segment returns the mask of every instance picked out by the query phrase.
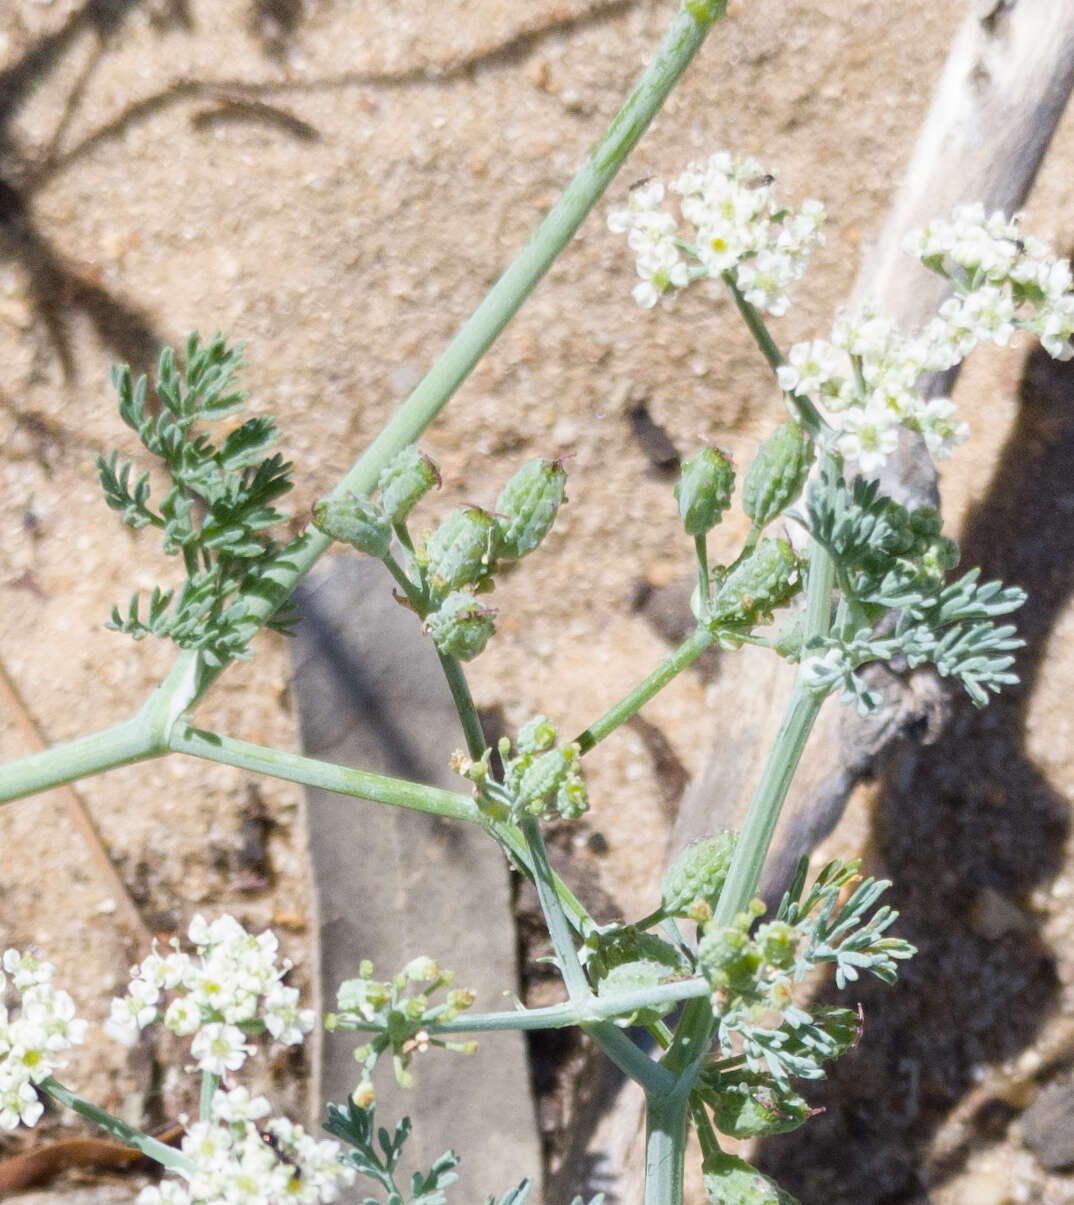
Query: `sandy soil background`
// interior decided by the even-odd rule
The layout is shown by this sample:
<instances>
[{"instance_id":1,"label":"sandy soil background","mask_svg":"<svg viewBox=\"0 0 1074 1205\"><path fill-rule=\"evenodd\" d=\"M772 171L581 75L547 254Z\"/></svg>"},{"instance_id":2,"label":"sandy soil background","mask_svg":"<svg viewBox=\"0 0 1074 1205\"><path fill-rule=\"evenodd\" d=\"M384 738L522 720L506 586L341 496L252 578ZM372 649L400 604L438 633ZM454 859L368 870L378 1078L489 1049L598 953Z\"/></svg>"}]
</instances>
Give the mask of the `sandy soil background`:
<instances>
[{"instance_id":1,"label":"sandy soil background","mask_svg":"<svg viewBox=\"0 0 1074 1205\"><path fill-rule=\"evenodd\" d=\"M298 476L289 509L298 517L347 468L527 236L614 111L672 14L667 0L412 0L52 0L8 0L0 23L0 661L50 743L122 720L170 664L170 651L105 631L110 605L175 572L102 503L91 459L114 446L135 453L106 381L110 361L150 365L160 345L219 328L246 344L252 410L275 415ZM789 200L819 195L830 209L829 240L777 331L783 343L824 330L882 221L964 4L959 0L732 0L727 16L601 206L426 438L445 473L440 512L496 485L529 456L572 454L570 502L545 551L502 584L500 635L471 675L479 703L501 706L510 726L542 710L571 730L585 726L663 655L666 645L630 604L639 582L664 583L690 566L664 475L630 417L641 405L681 452L705 438L747 459L781 406L763 364L722 298L696 289L676 306L642 314L629 299L633 265L602 219L633 182L723 147L760 156ZM982 355L965 371L956 396L975 428L971 445L942 479L949 523L991 573L1038 587L1025 687L857 799L840 841L861 844L895 880L909 935L924 948L903 989L886 1000L869 994L866 1050L832 1086L826 1115L763 1155L806 1203L1074 1201L1074 1181L1027 1146L1025 1109L1069 1085L1074 873L1065 839L1074 772L1070 751L1069 477L1074 431L1065 410L1073 378L1015 352ZM170 935L198 911L234 911L252 926L277 925L302 982L310 972L309 890L297 788L174 758L88 780L78 787L149 928ZM131 956L111 895L55 793L0 809L0 944L35 942L58 964L87 1013L104 1013ZM669 817L649 750L629 729L592 755L584 863L629 914L652 905ZM254 661L231 668L198 713L204 725L260 742L295 746L286 642L263 636ZM714 724L703 677L690 673L646 709L688 771L696 771ZM103 1103L137 1117L146 1110L151 1066L94 1042L68 1076ZM1067 248L1071 240L1073 123L1062 125L1030 202L1027 227ZM242 857L252 789L273 822L260 881ZM1009 1087L984 1095L957 1134L944 1121L1004 1059L1021 1068ZM279 1097L304 1107L301 1067L265 1067ZM154 1086L153 1109L173 1114L185 1101L169 1081ZM5 713L0 756L18 757L26 741Z\"/></svg>"}]
</instances>

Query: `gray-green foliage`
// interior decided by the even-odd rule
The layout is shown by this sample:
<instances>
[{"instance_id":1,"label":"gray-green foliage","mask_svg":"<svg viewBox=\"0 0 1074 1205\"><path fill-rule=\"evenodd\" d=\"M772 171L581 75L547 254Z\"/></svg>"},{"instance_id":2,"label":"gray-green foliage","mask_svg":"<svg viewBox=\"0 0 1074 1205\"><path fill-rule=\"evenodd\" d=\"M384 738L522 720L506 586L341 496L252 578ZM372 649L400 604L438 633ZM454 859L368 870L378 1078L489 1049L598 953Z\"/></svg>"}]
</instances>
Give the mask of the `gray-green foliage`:
<instances>
[{"instance_id":1,"label":"gray-green foliage","mask_svg":"<svg viewBox=\"0 0 1074 1205\"><path fill-rule=\"evenodd\" d=\"M155 526L161 533L165 553L182 556L187 576L179 588L154 587L143 619L138 593L131 598L125 618L115 607L109 626L140 639L150 634L171 639L181 648L200 650L207 664L216 665L248 654L248 643L260 625L250 617L249 599L264 590L266 572L276 561L280 548L266 533L284 518L272 504L291 488L291 465L269 450L277 437L271 418L254 416L230 431L218 445L199 427L202 423L224 419L243 409L246 396L237 389L237 374L242 364L240 346L229 347L219 333L203 346L195 332L187 341L182 369L171 348L161 352L151 403L144 375L133 382L129 366L117 366L112 373L121 416L149 452L161 459L170 476L170 487L156 510L151 506L149 473L142 473L131 487L132 462L119 460L117 451L96 461L106 501L133 530ZM279 616L269 624L286 631L287 616Z\"/></svg>"},{"instance_id":2,"label":"gray-green foliage","mask_svg":"<svg viewBox=\"0 0 1074 1205\"><path fill-rule=\"evenodd\" d=\"M856 671L865 663L903 657L911 669L930 662L942 676L958 678L977 707L985 705L989 693L1015 681L1013 652L1024 644L1013 625L995 625L994 618L1016 610L1026 601L1023 590L996 582L980 583L976 568L947 585L944 574L958 563L958 546L940 534L939 517L932 507L911 511L880 494L878 483L856 479L852 486L822 477L809 493L805 523L815 539L832 553L843 601L831 634L806 649L810 681L818 691L842 690L844 699L855 699L864 714L880 702Z\"/></svg>"}]
</instances>

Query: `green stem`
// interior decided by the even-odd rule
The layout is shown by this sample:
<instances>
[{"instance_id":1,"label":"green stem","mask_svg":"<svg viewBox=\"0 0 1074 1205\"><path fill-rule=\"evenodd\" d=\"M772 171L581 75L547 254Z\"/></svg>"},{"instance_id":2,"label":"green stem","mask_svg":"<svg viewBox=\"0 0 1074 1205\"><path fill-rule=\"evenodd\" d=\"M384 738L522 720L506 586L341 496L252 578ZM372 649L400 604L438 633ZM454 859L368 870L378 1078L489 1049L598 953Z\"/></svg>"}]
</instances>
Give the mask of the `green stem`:
<instances>
[{"instance_id":1,"label":"green stem","mask_svg":"<svg viewBox=\"0 0 1074 1205\"><path fill-rule=\"evenodd\" d=\"M449 687L463 730L469 756L475 760L481 759L486 747L486 743L483 728L460 661L456 658L438 652L439 661Z\"/></svg>"},{"instance_id":2,"label":"green stem","mask_svg":"<svg viewBox=\"0 0 1074 1205\"><path fill-rule=\"evenodd\" d=\"M529 853L539 900L561 974L571 1001L585 1001L591 994L588 982L580 963L568 921L553 883L553 876L539 822L532 817L522 821L521 828Z\"/></svg>"},{"instance_id":3,"label":"green stem","mask_svg":"<svg viewBox=\"0 0 1074 1205\"><path fill-rule=\"evenodd\" d=\"M707 533L700 533L695 536L695 547L697 564L700 604L699 608L702 614L707 614L710 600L710 587L709 568L707 550Z\"/></svg>"},{"instance_id":4,"label":"green stem","mask_svg":"<svg viewBox=\"0 0 1074 1205\"><path fill-rule=\"evenodd\" d=\"M154 756L159 752L140 714L110 728L54 747L0 767L0 802L10 801L115 767L133 763Z\"/></svg>"},{"instance_id":5,"label":"green stem","mask_svg":"<svg viewBox=\"0 0 1074 1205\"><path fill-rule=\"evenodd\" d=\"M574 739L583 754L590 750L633 715L674 678L687 667L713 642L714 637L707 627L698 626L692 634L655 670L618 703Z\"/></svg>"},{"instance_id":6,"label":"green stem","mask_svg":"<svg viewBox=\"0 0 1074 1205\"><path fill-rule=\"evenodd\" d=\"M509 823L490 821L485 826L532 882L536 882L536 876L529 848L521 831L517 826ZM595 921L588 911L553 870L552 875L553 886L561 907L571 927L583 941L598 929Z\"/></svg>"},{"instance_id":7,"label":"green stem","mask_svg":"<svg viewBox=\"0 0 1074 1205\"><path fill-rule=\"evenodd\" d=\"M696 1129L702 1153L703 1164L707 1164L722 1153L716 1133L708 1114L702 1103L691 1104L690 1113Z\"/></svg>"},{"instance_id":8,"label":"green stem","mask_svg":"<svg viewBox=\"0 0 1074 1205\"><path fill-rule=\"evenodd\" d=\"M199 1118L203 1121L211 1120L211 1108L213 1099L220 1082L219 1077L213 1073L203 1072L201 1082L199 1105Z\"/></svg>"},{"instance_id":9,"label":"green stem","mask_svg":"<svg viewBox=\"0 0 1074 1205\"><path fill-rule=\"evenodd\" d=\"M428 603L418 588L391 554L387 552L382 559L384 564L403 591L405 596L420 618L424 619Z\"/></svg>"},{"instance_id":10,"label":"green stem","mask_svg":"<svg viewBox=\"0 0 1074 1205\"><path fill-rule=\"evenodd\" d=\"M683 1205L683 1173L686 1138L687 1095L681 1091L665 1095L647 1093L646 1128L645 1190L644 1205Z\"/></svg>"},{"instance_id":11,"label":"green stem","mask_svg":"<svg viewBox=\"0 0 1074 1205\"><path fill-rule=\"evenodd\" d=\"M720 274L731 294L742 319L757 343L759 348L774 372L784 363L784 358L757 309L740 292L730 269ZM791 393L790 397L799 414L800 421L815 439L830 428L809 398L805 394Z\"/></svg>"},{"instance_id":12,"label":"green stem","mask_svg":"<svg viewBox=\"0 0 1074 1205\"><path fill-rule=\"evenodd\" d=\"M669 1005L711 994L711 990L706 980L697 976L654 987L573 1001L532 1009L521 1009L482 1014L462 1014L451 1020L423 1022L423 1026L430 1034L479 1032L509 1030L527 1031L578 1026L588 1026L620 1016L626 1016L640 1009ZM356 1024L340 1024L338 1028L362 1032L380 1032L383 1026L359 1020Z\"/></svg>"},{"instance_id":13,"label":"green stem","mask_svg":"<svg viewBox=\"0 0 1074 1205\"><path fill-rule=\"evenodd\" d=\"M261 773L301 784L453 819L465 820L485 826L486 822L473 800L468 796L318 760L182 725L173 732L169 742L171 750Z\"/></svg>"},{"instance_id":14,"label":"green stem","mask_svg":"<svg viewBox=\"0 0 1074 1205\"><path fill-rule=\"evenodd\" d=\"M51 1076L36 1085L59 1103L70 1108L129 1146L140 1151L167 1169L187 1177L193 1172L195 1164L179 1151L147 1135L108 1113L67 1088Z\"/></svg>"}]
</instances>

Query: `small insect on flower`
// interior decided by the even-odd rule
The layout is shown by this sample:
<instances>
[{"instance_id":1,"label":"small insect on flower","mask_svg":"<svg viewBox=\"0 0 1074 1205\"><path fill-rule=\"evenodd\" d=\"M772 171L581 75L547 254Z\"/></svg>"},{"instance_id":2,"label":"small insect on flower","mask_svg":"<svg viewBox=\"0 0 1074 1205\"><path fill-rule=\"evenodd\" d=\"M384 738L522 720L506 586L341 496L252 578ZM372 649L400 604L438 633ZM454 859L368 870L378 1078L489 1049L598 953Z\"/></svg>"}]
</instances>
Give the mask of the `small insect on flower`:
<instances>
[{"instance_id":1,"label":"small insect on flower","mask_svg":"<svg viewBox=\"0 0 1074 1205\"><path fill-rule=\"evenodd\" d=\"M292 1156L286 1152L280 1139L277 1135L269 1131L258 1130L258 1134L265 1145L272 1150L279 1161L291 1170L293 1180L300 1180L302 1176L302 1169Z\"/></svg>"}]
</instances>

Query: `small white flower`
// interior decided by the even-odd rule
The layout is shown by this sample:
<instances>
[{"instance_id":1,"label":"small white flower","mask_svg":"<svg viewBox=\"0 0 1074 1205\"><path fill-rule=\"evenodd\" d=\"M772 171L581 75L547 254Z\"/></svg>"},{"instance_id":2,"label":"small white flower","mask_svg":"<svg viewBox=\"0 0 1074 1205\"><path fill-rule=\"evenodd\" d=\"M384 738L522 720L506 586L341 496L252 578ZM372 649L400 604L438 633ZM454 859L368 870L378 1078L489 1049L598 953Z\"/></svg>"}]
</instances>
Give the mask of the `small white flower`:
<instances>
[{"instance_id":1,"label":"small white flower","mask_svg":"<svg viewBox=\"0 0 1074 1205\"><path fill-rule=\"evenodd\" d=\"M874 473L884 465L887 459L897 448L899 439L897 421L889 412L875 408L852 407L841 415L842 425L835 433L834 446L843 459L856 462L861 473L866 474Z\"/></svg>"},{"instance_id":2,"label":"small white flower","mask_svg":"<svg viewBox=\"0 0 1074 1205\"><path fill-rule=\"evenodd\" d=\"M270 1103L265 1096L251 1096L249 1091L244 1085L237 1085L229 1090L218 1089L213 1098L211 1109L214 1120L232 1124L243 1124L249 1122L255 1122L269 1115L271 1111Z\"/></svg>"},{"instance_id":3,"label":"small white flower","mask_svg":"<svg viewBox=\"0 0 1074 1205\"><path fill-rule=\"evenodd\" d=\"M226 1072L240 1070L248 1054L253 1053L254 1047L245 1041L245 1035L238 1027L221 1023L211 1023L204 1026L195 1036L191 1045L191 1053L202 1072L223 1076Z\"/></svg>"}]
</instances>

